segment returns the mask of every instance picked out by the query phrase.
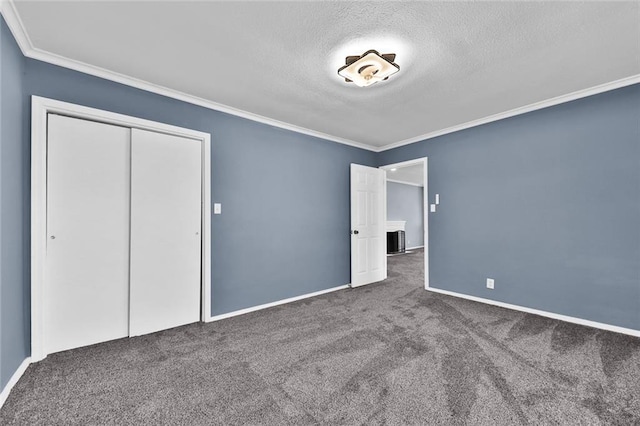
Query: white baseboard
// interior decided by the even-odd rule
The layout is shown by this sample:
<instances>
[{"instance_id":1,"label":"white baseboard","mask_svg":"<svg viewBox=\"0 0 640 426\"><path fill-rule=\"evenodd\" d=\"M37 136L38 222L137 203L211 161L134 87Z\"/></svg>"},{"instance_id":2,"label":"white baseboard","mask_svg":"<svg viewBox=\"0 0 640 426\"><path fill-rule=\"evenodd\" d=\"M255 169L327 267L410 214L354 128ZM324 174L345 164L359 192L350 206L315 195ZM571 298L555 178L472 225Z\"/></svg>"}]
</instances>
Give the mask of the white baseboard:
<instances>
[{"instance_id":1,"label":"white baseboard","mask_svg":"<svg viewBox=\"0 0 640 426\"><path fill-rule=\"evenodd\" d=\"M583 319L530 308L478 297L450 291L427 287L426 290L433 292L470 300L478 302L501 307L509 309L538 315L554 319L595 328L634 336L640 338L640 330L631 329Z\"/></svg>"},{"instance_id":2,"label":"white baseboard","mask_svg":"<svg viewBox=\"0 0 640 426\"><path fill-rule=\"evenodd\" d=\"M12 389L22 376L31 362L31 360L28 356L21 364L12 376L0 394L0 409L4 405Z\"/></svg>"},{"instance_id":3,"label":"white baseboard","mask_svg":"<svg viewBox=\"0 0 640 426\"><path fill-rule=\"evenodd\" d=\"M304 299L317 296L324 294L349 288L349 284L343 285L323 290L294 297L252 307L210 317L205 322L211 322L249 313L252 312L280 305L293 302Z\"/></svg>"},{"instance_id":4,"label":"white baseboard","mask_svg":"<svg viewBox=\"0 0 640 426\"><path fill-rule=\"evenodd\" d=\"M410 247L408 247L404 250L412 250L417 249L424 248L424 245L419 245L421 246Z\"/></svg>"}]
</instances>

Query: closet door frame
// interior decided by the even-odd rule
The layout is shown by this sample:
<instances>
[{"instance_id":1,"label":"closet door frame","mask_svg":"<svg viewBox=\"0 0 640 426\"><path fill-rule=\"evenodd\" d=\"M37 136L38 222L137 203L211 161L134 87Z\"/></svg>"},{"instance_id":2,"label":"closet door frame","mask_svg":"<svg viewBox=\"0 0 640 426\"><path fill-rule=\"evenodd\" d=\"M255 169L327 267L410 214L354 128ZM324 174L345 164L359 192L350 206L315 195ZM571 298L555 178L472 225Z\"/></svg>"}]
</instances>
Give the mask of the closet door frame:
<instances>
[{"instance_id":1,"label":"closet door frame","mask_svg":"<svg viewBox=\"0 0 640 426\"><path fill-rule=\"evenodd\" d=\"M31 155L31 362L38 361L48 356L44 349L44 339L43 291L46 278L45 271L47 232L47 130L48 114L54 114L126 127L152 131L201 141L202 175L202 211L201 308L200 317L202 322L209 322L211 314L211 135L207 133L78 105L32 95Z\"/></svg>"}]
</instances>

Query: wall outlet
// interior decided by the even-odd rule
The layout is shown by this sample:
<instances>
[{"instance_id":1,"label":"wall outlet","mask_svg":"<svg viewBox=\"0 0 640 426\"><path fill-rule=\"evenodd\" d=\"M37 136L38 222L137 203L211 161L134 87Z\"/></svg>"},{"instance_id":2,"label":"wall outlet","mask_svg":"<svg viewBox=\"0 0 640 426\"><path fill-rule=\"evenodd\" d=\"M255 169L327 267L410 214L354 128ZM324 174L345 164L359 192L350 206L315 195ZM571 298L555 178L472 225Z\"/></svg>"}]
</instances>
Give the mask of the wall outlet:
<instances>
[{"instance_id":1,"label":"wall outlet","mask_svg":"<svg viewBox=\"0 0 640 426\"><path fill-rule=\"evenodd\" d=\"M494 279L488 278L486 280L486 287L489 289L494 289Z\"/></svg>"}]
</instances>

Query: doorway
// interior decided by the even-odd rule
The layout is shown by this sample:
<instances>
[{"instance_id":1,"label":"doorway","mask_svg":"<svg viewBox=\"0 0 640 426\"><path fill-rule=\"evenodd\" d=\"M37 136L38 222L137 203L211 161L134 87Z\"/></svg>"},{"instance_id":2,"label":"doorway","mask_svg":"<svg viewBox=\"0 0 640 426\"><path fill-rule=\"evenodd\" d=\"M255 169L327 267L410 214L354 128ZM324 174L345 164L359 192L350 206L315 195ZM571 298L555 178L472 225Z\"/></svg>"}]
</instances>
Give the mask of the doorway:
<instances>
[{"instance_id":1,"label":"doorway","mask_svg":"<svg viewBox=\"0 0 640 426\"><path fill-rule=\"evenodd\" d=\"M386 171L386 186L384 208L388 241L392 244L397 244L391 251L390 255L412 252L423 250L424 262L424 286L426 290L429 285L429 247L428 216L430 211L428 189L428 157L381 166L380 168Z\"/></svg>"}]
</instances>

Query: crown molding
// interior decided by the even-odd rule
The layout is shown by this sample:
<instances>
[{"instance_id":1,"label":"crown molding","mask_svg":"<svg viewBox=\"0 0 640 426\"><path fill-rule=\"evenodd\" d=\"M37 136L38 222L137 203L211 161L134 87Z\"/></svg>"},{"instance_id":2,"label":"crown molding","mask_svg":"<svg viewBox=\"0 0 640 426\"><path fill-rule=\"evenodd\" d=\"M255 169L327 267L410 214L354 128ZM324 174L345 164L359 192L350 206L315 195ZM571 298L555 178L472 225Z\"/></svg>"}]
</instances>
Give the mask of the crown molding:
<instances>
[{"instance_id":1,"label":"crown molding","mask_svg":"<svg viewBox=\"0 0 640 426\"><path fill-rule=\"evenodd\" d=\"M370 151L375 151L377 147L288 123L195 96L132 77L39 49L34 46L16 9L13 0L0 0L0 10L24 56L33 59L70 69L132 87L178 100L209 109L225 113L275 127Z\"/></svg>"},{"instance_id":2,"label":"crown molding","mask_svg":"<svg viewBox=\"0 0 640 426\"><path fill-rule=\"evenodd\" d=\"M538 110L609 91L639 83L640 83L640 73L632 76L577 91L520 107L507 111L457 125L400 141L383 146L377 149L376 152L381 152L448 134L497 121Z\"/></svg>"},{"instance_id":3,"label":"crown molding","mask_svg":"<svg viewBox=\"0 0 640 426\"><path fill-rule=\"evenodd\" d=\"M391 179L387 178L386 181L389 182L406 185L418 187L425 187L423 186L425 185L412 182L401 180L395 179Z\"/></svg>"},{"instance_id":4,"label":"crown molding","mask_svg":"<svg viewBox=\"0 0 640 426\"><path fill-rule=\"evenodd\" d=\"M624 87L635 84L640 83L640 74L552 98L507 111L396 142L379 147L328 134L274 119L215 102L125 75L48 52L34 47L18 14L13 0L0 0L0 12L4 17L23 54L27 57L101 78L213 110L225 113L275 127L378 153L403 146L504 119Z\"/></svg>"},{"instance_id":5,"label":"crown molding","mask_svg":"<svg viewBox=\"0 0 640 426\"><path fill-rule=\"evenodd\" d=\"M26 54L27 50L33 49L33 45L25 29L24 25L15 8L15 6L12 0L0 0L0 12L3 16L7 24L23 54Z\"/></svg>"}]
</instances>

